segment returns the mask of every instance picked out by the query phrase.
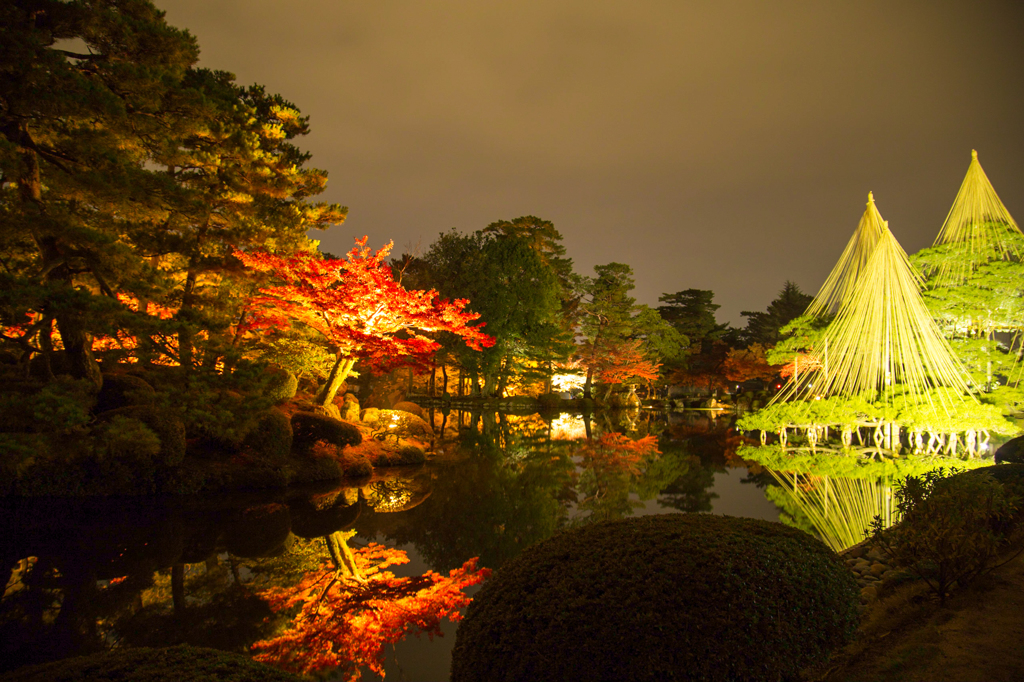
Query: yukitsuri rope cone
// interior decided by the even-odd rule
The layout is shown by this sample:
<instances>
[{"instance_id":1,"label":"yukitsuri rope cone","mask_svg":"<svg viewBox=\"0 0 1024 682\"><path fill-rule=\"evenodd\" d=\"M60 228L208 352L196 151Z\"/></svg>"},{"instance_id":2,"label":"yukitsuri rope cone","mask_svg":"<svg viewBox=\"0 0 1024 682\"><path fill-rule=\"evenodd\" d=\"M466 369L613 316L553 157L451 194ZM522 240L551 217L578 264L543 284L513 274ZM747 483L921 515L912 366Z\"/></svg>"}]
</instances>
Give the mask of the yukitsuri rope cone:
<instances>
[{"instance_id":1,"label":"yukitsuri rope cone","mask_svg":"<svg viewBox=\"0 0 1024 682\"><path fill-rule=\"evenodd\" d=\"M935 241L933 246L952 245L958 252L969 254L971 258L951 260L940 265L933 282L933 286L954 286L965 281L977 265L989 261L993 255L1004 260L1020 260L1024 254L1013 238L1021 235L1020 229L998 196L979 162L977 151L972 149L972 159L961 187L946 219Z\"/></svg>"},{"instance_id":2,"label":"yukitsuri rope cone","mask_svg":"<svg viewBox=\"0 0 1024 682\"><path fill-rule=\"evenodd\" d=\"M950 416L970 397L965 371L934 321L921 296L922 279L874 206L870 194L867 208L850 243L816 301L820 300L818 308L827 311L831 305L838 306L838 312L811 353L814 369L792 379L773 401L836 396L863 396L870 400L887 397L898 384L904 404L924 397L935 412Z\"/></svg>"},{"instance_id":3,"label":"yukitsuri rope cone","mask_svg":"<svg viewBox=\"0 0 1024 682\"><path fill-rule=\"evenodd\" d=\"M867 207L855 231L851 237L837 263L804 314L815 317L833 314L852 294L856 282L860 274L864 269L880 238L884 227L884 222L874 203L873 194L869 191Z\"/></svg>"}]
</instances>

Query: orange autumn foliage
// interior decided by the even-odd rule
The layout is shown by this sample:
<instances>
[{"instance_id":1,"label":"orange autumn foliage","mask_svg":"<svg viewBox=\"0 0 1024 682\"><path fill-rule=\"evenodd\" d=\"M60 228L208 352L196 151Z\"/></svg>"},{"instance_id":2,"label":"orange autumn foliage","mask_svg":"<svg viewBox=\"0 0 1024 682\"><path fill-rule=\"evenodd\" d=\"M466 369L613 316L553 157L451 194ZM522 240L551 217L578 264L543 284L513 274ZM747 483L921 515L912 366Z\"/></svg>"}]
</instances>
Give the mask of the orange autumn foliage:
<instances>
[{"instance_id":1,"label":"orange autumn foliage","mask_svg":"<svg viewBox=\"0 0 1024 682\"><path fill-rule=\"evenodd\" d=\"M647 359L641 348L641 343L638 339L615 344L599 344L597 349L595 367L595 376L602 383L611 384L626 383L633 379L638 379L644 381L653 381L657 379L661 365Z\"/></svg>"},{"instance_id":2,"label":"orange autumn foliage","mask_svg":"<svg viewBox=\"0 0 1024 682\"><path fill-rule=\"evenodd\" d=\"M386 568L410 562L405 552L371 543L353 552L355 562L365 580L361 582L341 576L327 559L320 570L311 571L294 587L269 589L259 594L276 613L298 607L299 611L290 629L273 638L256 642L252 647L257 653L254 659L288 671L308 674L335 668L350 682L360 679L363 666L383 677L384 647L400 640L410 632L441 636L441 619L461 620L460 610L472 601L462 590L489 577L491 570L477 567L477 559L473 558L447 576L430 571L421 576L398 578Z\"/></svg>"},{"instance_id":3,"label":"orange autumn foliage","mask_svg":"<svg viewBox=\"0 0 1024 682\"><path fill-rule=\"evenodd\" d=\"M773 379L779 368L768 363L765 354L765 347L761 344L755 343L744 349L730 349L722 366L722 371L726 378L734 382L744 382L749 380L758 379L767 381Z\"/></svg>"},{"instance_id":4,"label":"orange autumn foliage","mask_svg":"<svg viewBox=\"0 0 1024 682\"><path fill-rule=\"evenodd\" d=\"M407 290L395 278L386 261L392 245L388 244L375 252L366 246L367 239L364 235L344 259L323 258L316 254L302 253L286 257L260 251L246 252L236 250L234 254L247 268L270 276L274 283L262 287L250 303L249 317L241 328L261 333L287 329L294 323L319 333L340 358L362 358L379 370L391 369L402 364L425 365L440 345L425 333L446 331L458 335L469 347L477 350L494 345L495 340L482 331L482 324L470 325L481 316L465 309L470 302L464 298L451 301L441 299L436 290Z\"/></svg>"},{"instance_id":5,"label":"orange autumn foliage","mask_svg":"<svg viewBox=\"0 0 1024 682\"><path fill-rule=\"evenodd\" d=\"M655 436L650 435L635 441L621 433L606 433L597 439L581 441L579 453L583 458L584 466L608 473L627 471L635 475L641 475L641 463L660 454Z\"/></svg>"},{"instance_id":6,"label":"orange autumn foliage","mask_svg":"<svg viewBox=\"0 0 1024 682\"><path fill-rule=\"evenodd\" d=\"M816 357L805 354L798 354L793 361L783 366L779 373L781 377L787 378L792 377L796 371L801 374L821 368L822 364Z\"/></svg>"}]
</instances>

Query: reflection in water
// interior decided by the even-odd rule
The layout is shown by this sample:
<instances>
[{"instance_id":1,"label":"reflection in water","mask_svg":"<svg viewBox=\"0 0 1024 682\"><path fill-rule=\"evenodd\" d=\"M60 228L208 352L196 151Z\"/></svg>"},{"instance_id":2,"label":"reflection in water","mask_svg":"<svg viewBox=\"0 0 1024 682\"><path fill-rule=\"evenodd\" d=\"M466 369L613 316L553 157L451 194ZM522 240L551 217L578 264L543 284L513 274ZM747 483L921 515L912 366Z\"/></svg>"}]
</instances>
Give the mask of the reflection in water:
<instances>
[{"instance_id":1,"label":"reflection in water","mask_svg":"<svg viewBox=\"0 0 1024 682\"><path fill-rule=\"evenodd\" d=\"M773 485L765 490L765 496L781 509L780 520L819 537L836 552L866 540L873 517L879 516L886 528L899 520L893 501L893 489L908 476L917 476L941 468L975 468L987 464L978 458L965 460L950 457L902 455L892 450L831 447L800 448L743 445L739 450L740 457L762 465Z\"/></svg>"},{"instance_id":2,"label":"reflection in water","mask_svg":"<svg viewBox=\"0 0 1024 682\"><path fill-rule=\"evenodd\" d=\"M409 631L440 635L440 623L443 618L459 619L459 611L471 601L463 592L466 587L479 583L491 574L489 570L478 568L474 558L445 576L432 572L416 577L398 578L386 568L410 561L405 552L373 543L352 553L358 579L338 571L335 564L327 562L318 569L309 571L295 586L272 588L259 593L276 613L298 608L299 612L286 631L272 638L254 643L255 659L297 673L314 673L331 668L351 681L361 678L361 668L366 667L379 674L383 673L384 646L400 641Z\"/></svg>"},{"instance_id":3,"label":"reflection in water","mask_svg":"<svg viewBox=\"0 0 1024 682\"><path fill-rule=\"evenodd\" d=\"M861 542L868 536L872 519L878 515L886 528L899 518L894 518L892 480L860 479L825 476L801 475L794 472L784 473L769 469L769 473L779 485L779 494L769 493L769 498L789 514L784 519L801 528L805 519L811 528L803 528L822 539L829 547L838 552Z\"/></svg>"},{"instance_id":4,"label":"reflection in water","mask_svg":"<svg viewBox=\"0 0 1024 682\"><path fill-rule=\"evenodd\" d=\"M643 500L631 499L630 493L637 490L636 484L646 471L650 463L660 456L656 437L652 435L636 440L615 432L605 434L596 439L576 441L573 460L578 464L574 474L578 500L576 506L577 512L584 515L576 519L577 523L626 517L643 505Z\"/></svg>"},{"instance_id":5,"label":"reflection in water","mask_svg":"<svg viewBox=\"0 0 1024 682\"><path fill-rule=\"evenodd\" d=\"M550 426L552 440L573 441L586 438L587 428L584 419L582 415L571 415L567 413L562 413L552 420Z\"/></svg>"},{"instance_id":6,"label":"reflection in water","mask_svg":"<svg viewBox=\"0 0 1024 682\"><path fill-rule=\"evenodd\" d=\"M764 490L811 532L811 507L833 511L844 503L833 471L825 499L800 507L771 476L748 474L742 449L748 442L730 427L730 421L704 412L661 414L645 411L545 417L448 411L429 415L438 437L428 466L395 470L358 485L198 499L52 503L17 502L0 513L0 570L9 577L0 610L0 665L4 668L117 646L166 646L184 642L242 652L261 641L259 655L299 671L339 666L349 675L379 669L381 648L407 631L401 620L423 621L430 632L446 611L432 609L440 603L456 609L460 598L448 590L466 587L481 574L476 565L496 569L534 543L573 525L643 513L709 512L717 508L716 477L733 481L729 494L747 495L764 505ZM797 483L804 501L819 493L808 483L822 472L801 471ZM730 513L742 513L742 502L733 504Z\"/></svg>"}]
</instances>

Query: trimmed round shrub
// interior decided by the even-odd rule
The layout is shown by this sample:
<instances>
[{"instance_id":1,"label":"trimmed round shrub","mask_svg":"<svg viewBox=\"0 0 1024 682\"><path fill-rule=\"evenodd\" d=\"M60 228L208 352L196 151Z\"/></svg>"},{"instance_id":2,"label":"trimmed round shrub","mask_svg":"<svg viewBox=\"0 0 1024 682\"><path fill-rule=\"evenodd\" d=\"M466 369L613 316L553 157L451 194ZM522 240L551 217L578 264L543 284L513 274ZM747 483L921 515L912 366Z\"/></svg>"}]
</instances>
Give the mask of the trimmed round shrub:
<instances>
[{"instance_id":1,"label":"trimmed round shrub","mask_svg":"<svg viewBox=\"0 0 1024 682\"><path fill-rule=\"evenodd\" d=\"M155 391L153 387L141 378L127 374L104 374L102 387L97 395L97 401L94 411L98 413L131 405L150 404L155 401Z\"/></svg>"},{"instance_id":2,"label":"trimmed round shrub","mask_svg":"<svg viewBox=\"0 0 1024 682\"><path fill-rule=\"evenodd\" d=\"M313 446L316 442L321 441L340 447L347 445L358 445L363 439L357 426L330 417L309 412L296 412L291 419L294 447L300 451L306 451Z\"/></svg>"},{"instance_id":3,"label":"trimmed round shrub","mask_svg":"<svg viewBox=\"0 0 1024 682\"><path fill-rule=\"evenodd\" d=\"M497 571L473 601L457 633L452 665L452 682L531 680L639 680L774 680L790 678L848 641L857 626L858 589L851 573L824 544L799 530L759 520L692 514L672 514L603 522L562 533L531 547Z\"/></svg>"},{"instance_id":4,"label":"trimmed round shrub","mask_svg":"<svg viewBox=\"0 0 1024 682\"><path fill-rule=\"evenodd\" d=\"M1024 463L1024 436L1018 436L1001 445L994 453L994 460L996 464L1005 463Z\"/></svg>"},{"instance_id":5,"label":"trimmed round shrub","mask_svg":"<svg viewBox=\"0 0 1024 682\"><path fill-rule=\"evenodd\" d=\"M408 401L401 401L394 405L392 409L396 411L403 411L414 415L424 420L428 420L428 414L422 407L415 403Z\"/></svg>"},{"instance_id":6,"label":"trimmed round shrub","mask_svg":"<svg viewBox=\"0 0 1024 682\"><path fill-rule=\"evenodd\" d=\"M377 447L367 450L367 454L373 467L383 467L420 464L426 462L426 456L422 449L413 445L404 445L390 448L390 444L372 443Z\"/></svg>"},{"instance_id":7,"label":"trimmed round shrub","mask_svg":"<svg viewBox=\"0 0 1024 682\"><path fill-rule=\"evenodd\" d=\"M125 495L149 493L153 491L158 462L160 458L161 442L158 436L141 420L121 415L117 415L97 425L94 431L94 449L90 469L92 484L88 489L89 494L118 494Z\"/></svg>"},{"instance_id":8,"label":"trimmed round shrub","mask_svg":"<svg viewBox=\"0 0 1024 682\"><path fill-rule=\"evenodd\" d=\"M344 478L362 478L373 475L373 466L367 457L360 453L353 453L346 451L338 460L341 472Z\"/></svg>"},{"instance_id":9,"label":"trimmed round shrub","mask_svg":"<svg viewBox=\"0 0 1024 682\"><path fill-rule=\"evenodd\" d=\"M72 658L16 670L3 676L3 682L82 682L100 680L104 682L178 682L182 680L209 682L300 682L303 678L256 662L243 655L203 648L181 645L169 648L124 648L102 653Z\"/></svg>"},{"instance_id":10,"label":"trimmed round shrub","mask_svg":"<svg viewBox=\"0 0 1024 682\"><path fill-rule=\"evenodd\" d=\"M101 423L109 421L118 416L137 420L145 424L160 440L159 464L165 466L178 466L184 461L186 446L184 423L174 414L164 409L160 409L153 405L133 405L110 410L97 415L97 421Z\"/></svg>"},{"instance_id":11,"label":"trimmed round shrub","mask_svg":"<svg viewBox=\"0 0 1024 682\"><path fill-rule=\"evenodd\" d=\"M294 398L297 392L298 382L296 375L291 372L280 367L272 367L267 368L268 381L264 390L264 395L275 403L280 403Z\"/></svg>"},{"instance_id":12,"label":"trimmed round shrub","mask_svg":"<svg viewBox=\"0 0 1024 682\"><path fill-rule=\"evenodd\" d=\"M411 437L416 438L429 439L433 437L433 429L425 420L409 412L404 411L373 408L368 408L361 411L360 421L374 429L387 429L389 433L393 433L405 438Z\"/></svg>"},{"instance_id":13,"label":"trimmed round shrub","mask_svg":"<svg viewBox=\"0 0 1024 682\"><path fill-rule=\"evenodd\" d=\"M259 418L254 428L248 433L243 441L243 451L250 453L259 460L271 464L283 464L287 459L291 451L293 439L291 420L282 411L275 409L270 409Z\"/></svg>"}]
</instances>

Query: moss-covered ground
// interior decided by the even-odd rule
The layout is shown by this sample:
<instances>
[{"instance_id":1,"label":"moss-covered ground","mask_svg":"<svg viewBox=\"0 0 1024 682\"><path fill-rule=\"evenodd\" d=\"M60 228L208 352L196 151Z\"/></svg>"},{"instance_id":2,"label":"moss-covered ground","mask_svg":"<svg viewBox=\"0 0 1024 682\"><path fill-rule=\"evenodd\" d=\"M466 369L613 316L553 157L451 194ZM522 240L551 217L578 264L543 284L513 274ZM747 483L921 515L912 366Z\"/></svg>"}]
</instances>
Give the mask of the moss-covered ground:
<instances>
[{"instance_id":1,"label":"moss-covered ground","mask_svg":"<svg viewBox=\"0 0 1024 682\"><path fill-rule=\"evenodd\" d=\"M880 599L865 615L856 640L820 669L805 671L804 680L816 682L933 682L943 680L962 682L1016 682L1024 678L1024 542L1018 542L996 562L997 568L951 596L943 608L921 583L907 584Z\"/></svg>"}]
</instances>

